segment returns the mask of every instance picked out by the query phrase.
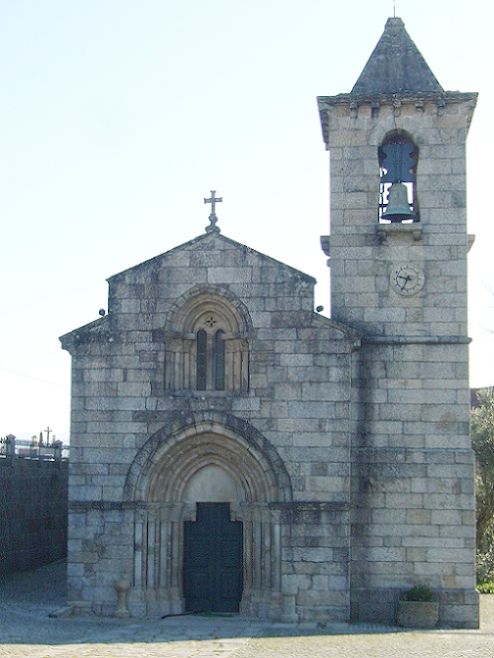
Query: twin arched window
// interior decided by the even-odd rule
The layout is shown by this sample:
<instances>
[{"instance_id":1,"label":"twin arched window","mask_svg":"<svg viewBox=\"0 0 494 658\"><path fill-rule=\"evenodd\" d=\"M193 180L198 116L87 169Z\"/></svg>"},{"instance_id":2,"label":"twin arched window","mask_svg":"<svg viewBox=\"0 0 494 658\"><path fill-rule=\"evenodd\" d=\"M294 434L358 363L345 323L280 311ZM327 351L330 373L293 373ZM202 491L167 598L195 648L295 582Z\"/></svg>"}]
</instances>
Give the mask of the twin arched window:
<instances>
[{"instance_id":1,"label":"twin arched window","mask_svg":"<svg viewBox=\"0 0 494 658\"><path fill-rule=\"evenodd\" d=\"M227 391L247 391L249 383L249 354L247 334L247 324L244 317L232 303L220 295L209 292L194 296L177 309L173 315L170 331L166 332L165 369L165 388L169 390Z\"/></svg>"}]
</instances>

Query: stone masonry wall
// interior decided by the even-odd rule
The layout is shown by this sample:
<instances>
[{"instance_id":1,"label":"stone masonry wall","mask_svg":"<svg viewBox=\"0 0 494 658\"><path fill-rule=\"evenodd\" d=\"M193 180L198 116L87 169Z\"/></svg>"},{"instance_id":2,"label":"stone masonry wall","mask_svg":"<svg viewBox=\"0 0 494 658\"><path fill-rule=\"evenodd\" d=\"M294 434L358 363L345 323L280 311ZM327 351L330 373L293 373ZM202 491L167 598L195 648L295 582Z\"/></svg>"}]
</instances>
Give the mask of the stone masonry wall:
<instances>
[{"instance_id":1,"label":"stone masonry wall","mask_svg":"<svg viewBox=\"0 0 494 658\"><path fill-rule=\"evenodd\" d=\"M67 546L67 461L47 461L13 456L8 458L0 458L0 574L14 571L30 569L65 557Z\"/></svg>"},{"instance_id":2,"label":"stone masonry wall","mask_svg":"<svg viewBox=\"0 0 494 658\"><path fill-rule=\"evenodd\" d=\"M410 102L401 104L397 117L391 103L383 102L376 113L369 102L362 104L355 113L342 103L328 111L328 135L331 163L331 233L330 237L332 317L369 333L402 334L405 328L408 335L419 335L425 332L442 335L466 335L466 183L465 144L469 106L450 104L440 110L432 101L421 105ZM388 132L398 128L405 130L418 145L417 194L421 222L414 227L396 225L386 232L386 226L377 227L379 172L377 156L378 146ZM389 281L393 263L412 263L424 270L428 292L426 296L389 299ZM411 228L419 231L420 239L416 240Z\"/></svg>"},{"instance_id":3,"label":"stone masonry wall","mask_svg":"<svg viewBox=\"0 0 494 658\"><path fill-rule=\"evenodd\" d=\"M403 591L415 584L426 584L438 593L441 601L440 620L443 625L477 625L477 599L475 588L475 504L473 486L474 460L468 438L469 390L459 386L466 373L467 345L406 345L402 346L366 345L361 354L363 380L361 413L354 443L352 551L352 578L353 618L394 621L397 599ZM388 377L378 377L385 369Z\"/></svg>"},{"instance_id":4,"label":"stone masonry wall","mask_svg":"<svg viewBox=\"0 0 494 658\"><path fill-rule=\"evenodd\" d=\"M130 466L152 438L182 416L214 418L215 431L221 432L220 418L235 417L263 435L288 473L293 506L282 505L280 515L282 544L278 558L272 545L273 573L281 573L278 592L267 591L277 579L261 575L249 609L254 614L289 618L346 620L349 614L349 546L350 460L349 427L352 351L358 344L356 334L313 312L313 280L222 236L206 235L110 279L109 316L62 338L73 357L71 463L70 480L69 582L71 600L100 612L115 609L114 580L128 573L133 560L136 504L123 498ZM245 391L172 391L165 389L165 337L175 329L168 324L185 301L202 292L231 300L249 316L248 334L250 387ZM136 615L157 607L151 600L161 596L140 580L151 577L139 567L139 584L129 594ZM280 500L268 500L258 509L263 527L276 512ZM171 577L169 590L181 588L181 572Z\"/></svg>"},{"instance_id":5,"label":"stone masonry wall","mask_svg":"<svg viewBox=\"0 0 494 658\"><path fill-rule=\"evenodd\" d=\"M327 143L331 159L331 234L329 240L333 317L363 332L362 347L354 364L354 420L352 444L352 618L393 622L398 596L413 584L425 584L433 588L441 599L440 624L474 627L478 624L478 604L475 589L473 458L469 438L468 349L467 324L467 261L465 141L476 95L452 93L440 98L409 94L402 97L351 98L343 96L320 100L327 111ZM377 148L390 131L403 130L416 144L418 155L416 194L419 221L412 224L378 224L379 165ZM393 286L393 272L402 267L413 267L423 278L423 285L412 294L400 294Z\"/></svg>"}]
</instances>

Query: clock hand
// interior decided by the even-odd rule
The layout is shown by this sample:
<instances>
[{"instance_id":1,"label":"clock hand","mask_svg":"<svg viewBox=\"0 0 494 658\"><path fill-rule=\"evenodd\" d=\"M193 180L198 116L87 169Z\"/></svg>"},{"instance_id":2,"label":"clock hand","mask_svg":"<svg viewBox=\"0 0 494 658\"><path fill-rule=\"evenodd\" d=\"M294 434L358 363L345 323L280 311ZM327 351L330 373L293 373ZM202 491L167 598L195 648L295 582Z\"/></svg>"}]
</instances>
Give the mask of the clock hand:
<instances>
[{"instance_id":1,"label":"clock hand","mask_svg":"<svg viewBox=\"0 0 494 658\"><path fill-rule=\"evenodd\" d=\"M404 282L401 284L399 284L401 290L405 290L409 282L410 280L411 282L411 276L409 275L404 276L402 275L398 275L396 280L400 279Z\"/></svg>"}]
</instances>

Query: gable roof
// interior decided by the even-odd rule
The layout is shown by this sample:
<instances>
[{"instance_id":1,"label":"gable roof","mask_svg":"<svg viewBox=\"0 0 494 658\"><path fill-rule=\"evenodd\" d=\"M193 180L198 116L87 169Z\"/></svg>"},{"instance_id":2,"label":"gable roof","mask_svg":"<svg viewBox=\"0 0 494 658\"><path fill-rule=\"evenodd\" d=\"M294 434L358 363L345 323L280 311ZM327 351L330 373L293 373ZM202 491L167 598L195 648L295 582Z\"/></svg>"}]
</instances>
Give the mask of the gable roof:
<instances>
[{"instance_id":1,"label":"gable roof","mask_svg":"<svg viewBox=\"0 0 494 658\"><path fill-rule=\"evenodd\" d=\"M170 250L113 275L106 280L110 282L118 279L128 273L144 267L148 267L180 251L187 250L204 241L209 241L211 244L215 240L226 242L232 248L238 249L258 257L268 263L285 270L290 275L303 279L312 284L316 283L315 278L282 262L277 260L241 243L235 241L217 232L212 233L204 233L182 244L175 247Z\"/></svg>"},{"instance_id":2,"label":"gable roof","mask_svg":"<svg viewBox=\"0 0 494 658\"><path fill-rule=\"evenodd\" d=\"M443 92L442 88L415 44L409 35L401 18L388 18L382 35L352 90L351 95L388 94L406 92Z\"/></svg>"}]
</instances>

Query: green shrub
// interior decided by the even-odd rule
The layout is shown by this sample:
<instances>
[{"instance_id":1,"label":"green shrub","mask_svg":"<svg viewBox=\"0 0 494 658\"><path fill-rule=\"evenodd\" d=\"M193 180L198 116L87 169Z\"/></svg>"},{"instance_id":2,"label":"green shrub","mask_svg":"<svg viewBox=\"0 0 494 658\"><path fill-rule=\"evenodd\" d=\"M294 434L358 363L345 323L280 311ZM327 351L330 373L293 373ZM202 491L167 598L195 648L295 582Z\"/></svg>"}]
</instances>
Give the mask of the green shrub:
<instances>
[{"instance_id":1,"label":"green shrub","mask_svg":"<svg viewBox=\"0 0 494 658\"><path fill-rule=\"evenodd\" d=\"M494 544L491 544L486 552L477 551L477 569L476 567L477 582L494 581Z\"/></svg>"},{"instance_id":2,"label":"green shrub","mask_svg":"<svg viewBox=\"0 0 494 658\"><path fill-rule=\"evenodd\" d=\"M477 584L477 588L480 593L485 594L494 594L494 581L484 581L486 582L479 583Z\"/></svg>"}]
</instances>

